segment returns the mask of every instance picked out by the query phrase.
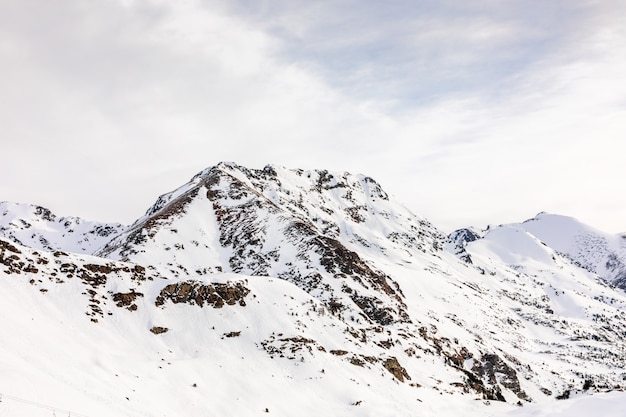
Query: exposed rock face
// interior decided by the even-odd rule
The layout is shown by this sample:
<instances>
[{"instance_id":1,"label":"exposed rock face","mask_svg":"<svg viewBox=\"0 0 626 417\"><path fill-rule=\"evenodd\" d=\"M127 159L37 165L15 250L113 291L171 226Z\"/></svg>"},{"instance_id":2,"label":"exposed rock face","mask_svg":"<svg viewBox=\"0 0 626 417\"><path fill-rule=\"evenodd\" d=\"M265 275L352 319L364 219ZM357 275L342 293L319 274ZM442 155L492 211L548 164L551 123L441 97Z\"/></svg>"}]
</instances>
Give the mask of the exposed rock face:
<instances>
[{"instance_id":1,"label":"exposed rock face","mask_svg":"<svg viewBox=\"0 0 626 417\"><path fill-rule=\"evenodd\" d=\"M137 310L137 306L134 301L139 297L143 297L142 293L137 292L136 293L134 289L127 293L117 293L113 294L113 301L116 302L117 307L127 307L128 310L132 311Z\"/></svg>"},{"instance_id":2,"label":"exposed rock face","mask_svg":"<svg viewBox=\"0 0 626 417\"><path fill-rule=\"evenodd\" d=\"M17 254L21 253L21 251L16 247L7 241L3 240L0 240L0 248L1 250L11 252Z\"/></svg>"},{"instance_id":3,"label":"exposed rock face","mask_svg":"<svg viewBox=\"0 0 626 417\"><path fill-rule=\"evenodd\" d=\"M245 297L250 293L249 289L244 286L244 283L240 282L221 284L223 283L215 283L206 285L199 282L189 281L168 285L162 289L155 302L155 306L163 306L168 299L174 303L186 303L202 307L206 304L215 308L222 308L224 304L231 305L239 304L241 306L246 306Z\"/></svg>"},{"instance_id":4,"label":"exposed rock face","mask_svg":"<svg viewBox=\"0 0 626 417\"><path fill-rule=\"evenodd\" d=\"M149 331L156 335L160 334L165 333L170 330L168 328L159 326L153 326Z\"/></svg>"},{"instance_id":5,"label":"exposed rock face","mask_svg":"<svg viewBox=\"0 0 626 417\"><path fill-rule=\"evenodd\" d=\"M475 361L472 370L478 377L482 379L486 387L490 387L490 390L485 390L486 397L489 399L504 401L501 392L500 385L510 390L517 395L517 397L523 400L529 401L527 394L521 389L519 380L517 376L517 372L496 354L484 354L479 361Z\"/></svg>"},{"instance_id":6,"label":"exposed rock face","mask_svg":"<svg viewBox=\"0 0 626 417\"><path fill-rule=\"evenodd\" d=\"M6 241L0 239L0 263L6 267L5 272L10 274L15 273L19 274L23 271L25 272L36 273L37 269L31 264L27 265L22 261L20 256L21 252L17 247Z\"/></svg>"},{"instance_id":7,"label":"exposed rock face","mask_svg":"<svg viewBox=\"0 0 626 417\"><path fill-rule=\"evenodd\" d=\"M480 239L480 235L474 231L470 229L464 228L455 231L449 235L446 242L446 246L449 251L453 253L457 256L463 261L469 264L473 264L471 257L467 252L465 248L468 243L473 242Z\"/></svg>"},{"instance_id":8,"label":"exposed rock face","mask_svg":"<svg viewBox=\"0 0 626 417\"><path fill-rule=\"evenodd\" d=\"M383 362L383 366L398 380L403 383L405 379L411 380L411 378L408 374L405 368L400 365L396 357L392 357L387 359Z\"/></svg>"}]
</instances>

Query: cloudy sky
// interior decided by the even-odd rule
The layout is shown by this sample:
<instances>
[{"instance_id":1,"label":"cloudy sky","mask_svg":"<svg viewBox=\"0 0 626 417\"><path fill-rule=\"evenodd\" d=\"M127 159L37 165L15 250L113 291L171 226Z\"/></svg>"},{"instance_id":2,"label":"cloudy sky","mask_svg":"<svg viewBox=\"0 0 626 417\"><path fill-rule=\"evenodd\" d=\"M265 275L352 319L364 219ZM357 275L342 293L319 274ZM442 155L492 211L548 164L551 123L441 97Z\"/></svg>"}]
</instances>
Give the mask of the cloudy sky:
<instances>
[{"instance_id":1,"label":"cloudy sky","mask_svg":"<svg viewBox=\"0 0 626 417\"><path fill-rule=\"evenodd\" d=\"M427 217L446 232L458 227L521 221L543 211L570 215L608 232L626 232L626 134L626 3L621 0L502 1L498 0L390 0L188 0L0 0L0 123L1 129L0 200L41 204L61 215L78 215L92 220L132 222L160 195L182 184L197 172L220 161L232 161L256 169L271 163L294 168L321 168L369 175L416 213Z\"/></svg>"}]
</instances>

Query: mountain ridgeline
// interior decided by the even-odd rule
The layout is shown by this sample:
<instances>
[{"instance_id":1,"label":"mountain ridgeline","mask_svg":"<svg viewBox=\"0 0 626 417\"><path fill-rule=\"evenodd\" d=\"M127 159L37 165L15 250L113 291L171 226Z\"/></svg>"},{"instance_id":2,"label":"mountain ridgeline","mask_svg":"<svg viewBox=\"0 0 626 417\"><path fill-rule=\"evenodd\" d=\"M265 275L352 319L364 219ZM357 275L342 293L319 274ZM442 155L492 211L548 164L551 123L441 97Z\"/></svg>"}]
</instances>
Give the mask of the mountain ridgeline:
<instances>
[{"instance_id":1,"label":"mountain ridgeline","mask_svg":"<svg viewBox=\"0 0 626 417\"><path fill-rule=\"evenodd\" d=\"M417 415L455 405L480 415L486 404L522 404L566 399L574 391L621 390L626 384L626 293L626 238L601 232L568 217L543 213L525 222L491 227L485 231L468 228L447 235L394 200L372 179L363 175L297 170L274 166L256 170L224 162L198 173L186 184L162 196L133 225L103 224L56 216L40 206L0 203L0 281L3 297L19 297L13 308L38 317L19 324L30 347L44 325L69 338L63 351L29 348L17 342L4 347L6 361L27 359L40 366L29 369L40 386L61 386L68 398L83 397L83 403L106 413L207 415L219 410L221 415L242 415L252 408L289 414L289 401L300 404L304 415L321 409L307 397L307 390L324 399L322 409L332 414L356 411L362 415ZM88 344L98 372L81 371L86 365L74 359ZM155 400L150 394L165 387L195 407L187 408L166 396ZM84 392L64 374L73 369L83 385L97 387L98 395ZM77 328L101 341L97 344L69 337ZM198 395L214 398L212 405L194 402ZM270 395L259 387L282 389L283 395ZM4 325L16 327L9 314L1 319ZM242 400L237 387L247 387L248 395Z\"/></svg>"}]
</instances>

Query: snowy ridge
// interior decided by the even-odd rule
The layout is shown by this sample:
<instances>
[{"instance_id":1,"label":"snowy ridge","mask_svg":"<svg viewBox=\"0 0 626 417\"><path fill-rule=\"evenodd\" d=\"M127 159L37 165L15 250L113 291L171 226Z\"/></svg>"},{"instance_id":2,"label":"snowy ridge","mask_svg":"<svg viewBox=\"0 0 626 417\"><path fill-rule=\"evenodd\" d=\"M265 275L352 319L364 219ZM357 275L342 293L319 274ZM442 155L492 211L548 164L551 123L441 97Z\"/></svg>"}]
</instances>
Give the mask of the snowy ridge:
<instances>
[{"instance_id":1,"label":"snowy ridge","mask_svg":"<svg viewBox=\"0 0 626 417\"><path fill-rule=\"evenodd\" d=\"M613 235L599 231L581 223L572 217L541 213L534 218L523 222L520 226L540 239L549 246L566 255L578 265L598 275L622 288L626 288L626 238L620 234Z\"/></svg>"},{"instance_id":2,"label":"snowy ridge","mask_svg":"<svg viewBox=\"0 0 626 417\"><path fill-rule=\"evenodd\" d=\"M622 389L626 375L626 295L562 250L551 245L548 238L524 223L495 227L483 232L467 228L447 236L388 196L376 182L366 176L268 166L259 171L226 162L202 171L179 189L161 196L136 223L114 235L92 255L37 247L25 238L26 246L0 237L0 287L7 296L0 305L0 325L21 337L0 342L0 391L11 384L15 398L32 398L32 382L42 390L36 400L87 415L294 415L457 415L503 415L520 405L545 404L582 393ZM60 337L65 343L41 349ZM38 415L13 408L14 415ZM12 215L13 229L20 216Z\"/></svg>"},{"instance_id":3,"label":"snowy ridge","mask_svg":"<svg viewBox=\"0 0 626 417\"><path fill-rule=\"evenodd\" d=\"M0 202L0 237L8 239L18 244L25 245L35 248L49 251L60 250L79 253L92 253L106 243L113 237L126 228L120 224L108 224L88 221L75 217L58 217L49 210L40 206L25 204L19 204L7 202Z\"/></svg>"}]
</instances>

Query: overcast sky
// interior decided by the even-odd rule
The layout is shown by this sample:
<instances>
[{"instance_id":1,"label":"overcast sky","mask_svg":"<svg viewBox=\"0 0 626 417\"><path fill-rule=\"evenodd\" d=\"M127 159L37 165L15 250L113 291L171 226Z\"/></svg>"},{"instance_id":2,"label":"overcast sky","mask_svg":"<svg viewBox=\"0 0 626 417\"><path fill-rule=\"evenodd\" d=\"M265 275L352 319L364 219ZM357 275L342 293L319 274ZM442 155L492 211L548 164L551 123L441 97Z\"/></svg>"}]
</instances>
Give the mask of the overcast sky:
<instances>
[{"instance_id":1,"label":"overcast sky","mask_svg":"<svg viewBox=\"0 0 626 417\"><path fill-rule=\"evenodd\" d=\"M626 232L626 2L620 0L470 1L270 0L145 1L119 0L0 0L0 200L41 204L61 215L77 215L91 220L133 222L162 194L182 184L203 168L228 160L256 169L270 163L299 168L369 174L407 206L447 232L459 227L521 221L543 211L570 215L605 231Z\"/></svg>"}]
</instances>

